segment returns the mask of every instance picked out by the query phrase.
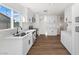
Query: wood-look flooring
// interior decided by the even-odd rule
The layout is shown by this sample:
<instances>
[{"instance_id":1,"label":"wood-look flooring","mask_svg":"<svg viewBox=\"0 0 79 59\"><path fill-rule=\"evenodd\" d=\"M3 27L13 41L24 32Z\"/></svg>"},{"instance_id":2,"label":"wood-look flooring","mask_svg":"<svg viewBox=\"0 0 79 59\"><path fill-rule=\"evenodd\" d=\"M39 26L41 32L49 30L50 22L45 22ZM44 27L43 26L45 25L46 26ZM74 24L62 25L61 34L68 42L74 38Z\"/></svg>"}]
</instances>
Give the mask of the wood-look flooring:
<instances>
[{"instance_id":1,"label":"wood-look flooring","mask_svg":"<svg viewBox=\"0 0 79 59\"><path fill-rule=\"evenodd\" d=\"M37 39L35 43L32 47L28 53L28 55L70 55L70 54L65 47L61 44L60 40L60 36L47 36L47 37L43 35L38 37L37 38Z\"/></svg>"}]
</instances>

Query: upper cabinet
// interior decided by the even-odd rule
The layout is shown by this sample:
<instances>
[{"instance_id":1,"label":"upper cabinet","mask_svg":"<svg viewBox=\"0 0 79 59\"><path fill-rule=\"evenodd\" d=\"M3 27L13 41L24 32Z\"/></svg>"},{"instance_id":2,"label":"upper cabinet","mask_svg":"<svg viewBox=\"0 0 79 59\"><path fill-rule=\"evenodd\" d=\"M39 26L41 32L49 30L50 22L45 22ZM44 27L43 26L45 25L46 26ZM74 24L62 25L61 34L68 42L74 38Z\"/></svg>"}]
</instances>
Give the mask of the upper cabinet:
<instances>
[{"instance_id":1,"label":"upper cabinet","mask_svg":"<svg viewBox=\"0 0 79 59\"><path fill-rule=\"evenodd\" d=\"M65 22L69 22L67 23L72 22L72 18L71 20L72 14L72 8L70 7L68 8L66 8L65 11Z\"/></svg>"},{"instance_id":2,"label":"upper cabinet","mask_svg":"<svg viewBox=\"0 0 79 59\"><path fill-rule=\"evenodd\" d=\"M70 8L66 8L64 14L64 21L66 26L66 30L69 31L71 31L72 23L72 7L68 7Z\"/></svg>"},{"instance_id":3,"label":"upper cabinet","mask_svg":"<svg viewBox=\"0 0 79 59\"><path fill-rule=\"evenodd\" d=\"M28 16L28 21L31 23L35 23L36 21L35 16L31 16L33 15L29 16L31 15Z\"/></svg>"},{"instance_id":4,"label":"upper cabinet","mask_svg":"<svg viewBox=\"0 0 79 59\"><path fill-rule=\"evenodd\" d=\"M35 15L29 8L27 14L28 12L27 16L28 14L28 21L31 23L35 23L36 19L35 20Z\"/></svg>"},{"instance_id":5,"label":"upper cabinet","mask_svg":"<svg viewBox=\"0 0 79 59\"><path fill-rule=\"evenodd\" d=\"M36 22L35 16L32 16L31 22L34 23Z\"/></svg>"}]
</instances>

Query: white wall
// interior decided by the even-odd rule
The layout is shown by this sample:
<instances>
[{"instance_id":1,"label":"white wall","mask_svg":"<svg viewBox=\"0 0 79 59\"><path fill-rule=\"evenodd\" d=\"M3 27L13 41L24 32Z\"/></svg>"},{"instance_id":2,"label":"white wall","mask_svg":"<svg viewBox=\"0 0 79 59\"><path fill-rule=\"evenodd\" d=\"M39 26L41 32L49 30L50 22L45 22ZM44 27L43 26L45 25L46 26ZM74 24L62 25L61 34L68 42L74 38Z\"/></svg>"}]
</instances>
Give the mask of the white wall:
<instances>
[{"instance_id":1,"label":"white wall","mask_svg":"<svg viewBox=\"0 0 79 59\"><path fill-rule=\"evenodd\" d=\"M48 23L51 16L50 15L48 16L47 15L39 15L39 14L36 14L36 22L33 25L34 27L39 29L39 34L45 34L46 32L49 32L50 30L48 30L48 28L49 26L48 26ZM55 18L55 16L52 16L53 18L51 20L53 20L53 18L55 18L55 22L57 20L56 26L57 25L57 34L60 34L60 23L61 23L60 16L56 16L56 18ZM53 23L49 25L52 25L52 26L56 24ZM56 19L57 18L57 19ZM62 24L61 25L62 25Z\"/></svg>"},{"instance_id":2,"label":"white wall","mask_svg":"<svg viewBox=\"0 0 79 59\"><path fill-rule=\"evenodd\" d=\"M60 35L61 31L63 28L63 22L64 18L63 20L62 16L57 16L57 34Z\"/></svg>"},{"instance_id":3,"label":"white wall","mask_svg":"<svg viewBox=\"0 0 79 59\"><path fill-rule=\"evenodd\" d=\"M51 29L49 29L49 26L52 26L53 28L52 28L52 31L55 31L55 33L57 33L57 31L55 31L55 28L56 28L56 30L57 30L57 26L58 24L57 24L57 16L50 16L51 15L47 16L47 15L42 15L39 17L39 32L40 34L48 34L49 35L49 33L51 33L53 36L54 32L52 33L52 32L50 32ZM53 19L55 22L52 22ZM55 25L55 28L53 26ZM51 19L51 21L50 20ZM50 22L50 23L49 22ZM52 23L51 22L52 22ZM55 22L56 22L56 23Z\"/></svg>"},{"instance_id":4,"label":"white wall","mask_svg":"<svg viewBox=\"0 0 79 59\"><path fill-rule=\"evenodd\" d=\"M43 30L44 26L44 22L43 24L44 18L44 17L45 16L41 15L39 17L39 34L44 34L44 28Z\"/></svg>"},{"instance_id":5,"label":"white wall","mask_svg":"<svg viewBox=\"0 0 79 59\"><path fill-rule=\"evenodd\" d=\"M27 8L25 8L24 16L26 21L23 23L23 27L26 28L26 27L29 28L29 26L34 24L32 21L32 17L36 15L35 14L31 9Z\"/></svg>"},{"instance_id":6,"label":"white wall","mask_svg":"<svg viewBox=\"0 0 79 59\"><path fill-rule=\"evenodd\" d=\"M35 28L39 28L40 16L39 14L35 14L35 19L36 19L34 24L33 22L33 27Z\"/></svg>"},{"instance_id":7,"label":"white wall","mask_svg":"<svg viewBox=\"0 0 79 59\"><path fill-rule=\"evenodd\" d=\"M40 34L45 34L46 27L45 24L45 17L44 14L42 18L41 16L42 19L40 21L39 28Z\"/></svg>"}]
</instances>

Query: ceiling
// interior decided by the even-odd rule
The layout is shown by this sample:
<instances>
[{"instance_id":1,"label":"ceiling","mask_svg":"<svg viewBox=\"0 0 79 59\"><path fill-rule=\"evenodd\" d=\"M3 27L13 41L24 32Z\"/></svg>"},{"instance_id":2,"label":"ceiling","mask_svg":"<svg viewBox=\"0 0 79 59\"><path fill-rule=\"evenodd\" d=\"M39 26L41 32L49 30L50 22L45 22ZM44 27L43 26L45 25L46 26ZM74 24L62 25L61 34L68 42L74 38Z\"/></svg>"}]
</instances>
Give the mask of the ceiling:
<instances>
[{"instance_id":1,"label":"ceiling","mask_svg":"<svg viewBox=\"0 0 79 59\"><path fill-rule=\"evenodd\" d=\"M29 8L33 11L40 14L55 15L63 15L64 9L73 4L71 3L21 3L21 5L23 5L25 7ZM44 11L45 11L45 12L44 13Z\"/></svg>"}]
</instances>

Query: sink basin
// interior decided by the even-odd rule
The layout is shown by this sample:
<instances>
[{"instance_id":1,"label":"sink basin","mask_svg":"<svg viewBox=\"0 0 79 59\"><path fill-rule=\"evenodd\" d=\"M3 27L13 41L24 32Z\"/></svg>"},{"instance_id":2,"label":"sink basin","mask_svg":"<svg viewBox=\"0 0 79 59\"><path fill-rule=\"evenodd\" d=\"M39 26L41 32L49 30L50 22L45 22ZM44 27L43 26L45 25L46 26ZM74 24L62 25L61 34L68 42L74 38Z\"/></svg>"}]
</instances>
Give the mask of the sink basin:
<instances>
[{"instance_id":1,"label":"sink basin","mask_svg":"<svg viewBox=\"0 0 79 59\"><path fill-rule=\"evenodd\" d=\"M17 34L13 34L15 37L20 36L25 36L27 34L23 32L24 33Z\"/></svg>"}]
</instances>

